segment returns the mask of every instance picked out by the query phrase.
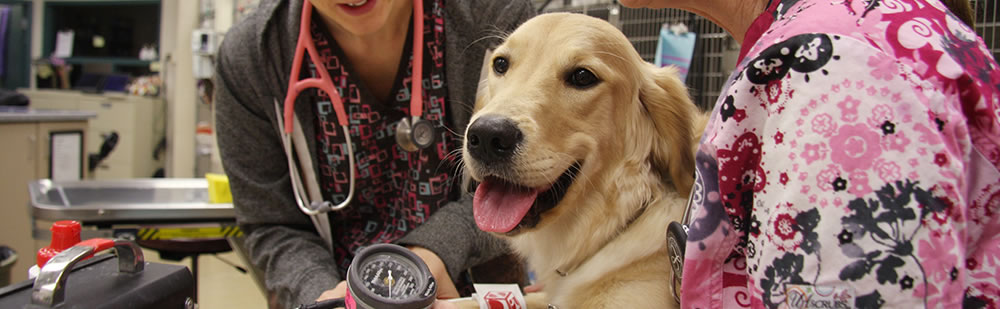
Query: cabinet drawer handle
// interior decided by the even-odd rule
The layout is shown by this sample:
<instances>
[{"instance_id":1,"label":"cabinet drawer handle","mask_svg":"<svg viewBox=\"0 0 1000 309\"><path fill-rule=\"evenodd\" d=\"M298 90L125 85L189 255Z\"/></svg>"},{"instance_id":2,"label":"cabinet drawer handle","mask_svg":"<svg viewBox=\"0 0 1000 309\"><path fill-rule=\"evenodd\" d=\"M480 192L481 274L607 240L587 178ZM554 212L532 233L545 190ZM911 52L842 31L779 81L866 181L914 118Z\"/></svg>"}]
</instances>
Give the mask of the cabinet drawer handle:
<instances>
[{"instance_id":1,"label":"cabinet drawer handle","mask_svg":"<svg viewBox=\"0 0 1000 309\"><path fill-rule=\"evenodd\" d=\"M30 161L36 158L37 158L37 149L36 145L37 137L34 135L29 135L27 138L28 147L29 151L27 152L28 154L28 158L26 158Z\"/></svg>"}]
</instances>

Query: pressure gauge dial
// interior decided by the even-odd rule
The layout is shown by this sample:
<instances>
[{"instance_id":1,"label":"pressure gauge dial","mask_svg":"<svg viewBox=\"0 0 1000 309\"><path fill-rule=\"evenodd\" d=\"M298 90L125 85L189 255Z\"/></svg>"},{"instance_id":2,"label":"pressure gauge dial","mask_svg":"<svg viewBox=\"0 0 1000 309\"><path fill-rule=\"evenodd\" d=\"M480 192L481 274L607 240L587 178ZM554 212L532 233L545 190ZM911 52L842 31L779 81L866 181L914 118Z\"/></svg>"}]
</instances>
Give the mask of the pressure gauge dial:
<instances>
[{"instance_id":1,"label":"pressure gauge dial","mask_svg":"<svg viewBox=\"0 0 1000 309\"><path fill-rule=\"evenodd\" d=\"M355 257L348 271L348 287L350 296L357 304L357 308L389 308L412 309L428 308L433 302L436 294L436 283L428 268L421 259L409 250L398 245L386 244L377 244L365 248Z\"/></svg>"}]
</instances>

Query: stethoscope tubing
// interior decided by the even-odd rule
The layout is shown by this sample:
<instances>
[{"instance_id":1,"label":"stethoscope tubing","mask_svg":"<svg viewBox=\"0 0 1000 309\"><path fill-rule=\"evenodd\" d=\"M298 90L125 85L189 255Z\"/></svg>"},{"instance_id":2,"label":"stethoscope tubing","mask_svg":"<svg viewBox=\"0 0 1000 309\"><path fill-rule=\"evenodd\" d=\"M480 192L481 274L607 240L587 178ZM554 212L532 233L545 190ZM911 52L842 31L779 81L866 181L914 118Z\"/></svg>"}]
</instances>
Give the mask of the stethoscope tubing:
<instances>
[{"instance_id":1,"label":"stethoscope tubing","mask_svg":"<svg viewBox=\"0 0 1000 309\"><path fill-rule=\"evenodd\" d=\"M281 131L282 142L287 159L293 192L297 206L304 213L308 215L313 216L328 212L342 209L347 206L352 199L355 193L355 178L356 174L355 161L353 146L348 136L347 149L350 169L349 170L350 178L348 195L343 202L333 206L330 202L324 201L308 203L308 194L304 191L303 176L300 172L296 163L293 150L293 137L298 145L305 145L305 139L302 135L301 127L296 118L293 118L295 130L291 133ZM345 135L349 134L349 128L346 126L341 126L342 130ZM279 127L286 127L284 122L280 117L278 120ZM275 98L275 105L276 113L281 110Z\"/></svg>"},{"instance_id":2,"label":"stethoscope tubing","mask_svg":"<svg viewBox=\"0 0 1000 309\"><path fill-rule=\"evenodd\" d=\"M327 93L335 110L338 122L342 126L348 125L346 113L341 99L324 64L320 59L310 32L312 6L310 0L303 0L303 6L300 26L292 68L289 78L289 86L284 101L284 129L285 133L291 133L294 114L294 103L301 91L310 88L317 88ZM312 77L299 80L304 51L307 51L313 64L317 66L317 71L320 77Z\"/></svg>"},{"instance_id":3,"label":"stethoscope tubing","mask_svg":"<svg viewBox=\"0 0 1000 309\"><path fill-rule=\"evenodd\" d=\"M312 3L308 0L303 0L303 5L299 31L287 92L284 100L283 111L277 104L277 99L275 99L275 106L282 139L289 166L289 170L293 191L298 208L307 215L314 216L328 212L342 209L350 204L355 194L356 177L355 156L349 128L349 124L343 101L329 74L320 58L310 31L312 12ZM343 131L349 156L349 194L342 202L335 205L327 201L308 202L308 195L304 188L303 179L295 161L293 149L294 143L305 143L304 138L293 138L294 127L299 125L294 113L294 103L300 93L308 88L317 88L327 93L334 108L337 120ZM423 110L422 89L423 38L424 24L422 0L413 0L413 32L412 62L410 105L410 115L414 121L420 118ZM319 77L299 78L304 56L307 51L311 61L316 66Z\"/></svg>"},{"instance_id":4,"label":"stethoscope tubing","mask_svg":"<svg viewBox=\"0 0 1000 309\"><path fill-rule=\"evenodd\" d=\"M348 125L347 116L342 99L333 84L332 79L326 69L324 64L320 59L310 32L312 5L309 0L303 0L303 6L300 27L288 90L284 102L284 131L290 133L292 129L292 120L294 112L294 102L301 91L310 88L318 88L327 93L334 107L338 122L342 126ZM410 116L416 118L421 116L423 111L422 96L422 78L417 77L422 74L424 21L422 0L413 0L413 24L412 71L410 101ZM312 77L299 80L304 51L308 51L310 59L318 68L320 78Z\"/></svg>"}]
</instances>

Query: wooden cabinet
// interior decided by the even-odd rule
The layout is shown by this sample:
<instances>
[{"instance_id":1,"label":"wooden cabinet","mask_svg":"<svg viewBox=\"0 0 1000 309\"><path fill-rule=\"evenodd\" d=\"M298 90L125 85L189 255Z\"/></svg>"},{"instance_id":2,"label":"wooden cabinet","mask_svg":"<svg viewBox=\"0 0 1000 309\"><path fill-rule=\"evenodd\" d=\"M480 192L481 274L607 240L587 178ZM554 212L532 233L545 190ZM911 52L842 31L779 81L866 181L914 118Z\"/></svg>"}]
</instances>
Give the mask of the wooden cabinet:
<instances>
[{"instance_id":1,"label":"wooden cabinet","mask_svg":"<svg viewBox=\"0 0 1000 309\"><path fill-rule=\"evenodd\" d=\"M158 160L153 154L165 133L164 103L162 99L127 95L115 93L101 94L91 94L74 91L48 90L18 90L31 99L31 107L37 109L52 109L89 111L97 113L97 118L91 119L86 142L88 151L94 153L98 152L104 139L115 131L119 137L117 145L107 158L95 170L92 175L93 179L151 178L156 170L163 167L162 155Z\"/></svg>"}]
</instances>

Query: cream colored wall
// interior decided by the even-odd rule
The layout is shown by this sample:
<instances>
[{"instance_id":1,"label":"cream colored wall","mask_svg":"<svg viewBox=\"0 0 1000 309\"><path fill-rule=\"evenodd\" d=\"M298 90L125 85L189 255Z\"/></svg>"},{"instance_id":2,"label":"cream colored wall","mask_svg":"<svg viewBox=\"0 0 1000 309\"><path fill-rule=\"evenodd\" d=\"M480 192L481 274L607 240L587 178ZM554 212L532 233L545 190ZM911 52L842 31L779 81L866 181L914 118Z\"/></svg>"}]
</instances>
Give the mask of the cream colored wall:
<instances>
[{"instance_id":1,"label":"cream colored wall","mask_svg":"<svg viewBox=\"0 0 1000 309\"><path fill-rule=\"evenodd\" d=\"M42 24L44 9L43 0L32 0L32 9L31 42L30 59L36 59L41 58L42 40ZM37 86L37 82L35 78L36 74L35 67L30 65L30 70L29 87L34 90Z\"/></svg>"},{"instance_id":2,"label":"cream colored wall","mask_svg":"<svg viewBox=\"0 0 1000 309\"><path fill-rule=\"evenodd\" d=\"M218 33L225 34L233 24L234 13L236 4L234 0L215 0L215 10L216 14L214 22L214 28ZM220 153L217 142L213 148L211 159L211 166L210 171L216 173L224 173L219 153ZM214 127L215 121L215 115L214 104L212 110L213 137L217 131Z\"/></svg>"},{"instance_id":3,"label":"cream colored wall","mask_svg":"<svg viewBox=\"0 0 1000 309\"><path fill-rule=\"evenodd\" d=\"M167 129L168 151L166 165L166 177L185 178L195 177L195 131L197 111L197 90L192 67L193 55L190 45L192 31L197 27L199 2L191 0L178 1L162 0L161 42L170 44L163 45L161 55L166 55L164 65L166 72L167 94Z\"/></svg>"}]
</instances>

